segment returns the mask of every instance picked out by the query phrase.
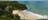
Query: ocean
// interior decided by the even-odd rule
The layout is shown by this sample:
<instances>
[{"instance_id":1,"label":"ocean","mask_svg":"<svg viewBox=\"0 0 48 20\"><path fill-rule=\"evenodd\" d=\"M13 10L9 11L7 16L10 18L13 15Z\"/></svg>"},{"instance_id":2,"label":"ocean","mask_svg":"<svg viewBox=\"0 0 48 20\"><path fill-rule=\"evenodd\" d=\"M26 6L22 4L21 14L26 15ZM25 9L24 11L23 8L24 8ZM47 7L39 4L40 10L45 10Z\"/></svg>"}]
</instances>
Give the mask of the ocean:
<instances>
[{"instance_id":1,"label":"ocean","mask_svg":"<svg viewBox=\"0 0 48 20\"><path fill-rule=\"evenodd\" d=\"M34 14L39 14L43 16L48 16L48 1L18 1L19 3L24 4L25 4L29 11L30 10L32 12L36 13Z\"/></svg>"}]
</instances>

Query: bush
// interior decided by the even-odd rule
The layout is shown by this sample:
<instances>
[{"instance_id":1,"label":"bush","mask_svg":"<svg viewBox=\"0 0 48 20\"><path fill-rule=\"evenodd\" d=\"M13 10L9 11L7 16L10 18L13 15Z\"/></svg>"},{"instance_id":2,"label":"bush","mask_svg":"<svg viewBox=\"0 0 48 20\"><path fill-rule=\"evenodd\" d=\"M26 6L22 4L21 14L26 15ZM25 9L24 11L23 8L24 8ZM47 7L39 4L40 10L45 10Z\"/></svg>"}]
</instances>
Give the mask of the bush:
<instances>
[{"instance_id":1,"label":"bush","mask_svg":"<svg viewBox=\"0 0 48 20\"><path fill-rule=\"evenodd\" d=\"M20 20L20 17L17 13L16 16L15 20L16 18L16 20Z\"/></svg>"}]
</instances>

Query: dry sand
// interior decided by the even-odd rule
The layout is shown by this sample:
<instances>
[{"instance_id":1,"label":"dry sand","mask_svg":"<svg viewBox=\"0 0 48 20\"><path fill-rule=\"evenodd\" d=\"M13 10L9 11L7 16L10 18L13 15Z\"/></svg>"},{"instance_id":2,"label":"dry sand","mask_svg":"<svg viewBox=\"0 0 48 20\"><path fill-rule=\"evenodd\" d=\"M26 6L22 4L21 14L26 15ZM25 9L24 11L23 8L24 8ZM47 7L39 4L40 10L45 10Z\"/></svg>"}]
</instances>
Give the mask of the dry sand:
<instances>
[{"instance_id":1,"label":"dry sand","mask_svg":"<svg viewBox=\"0 0 48 20\"><path fill-rule=\"evenodd\" d=\"M21 18L22 19L34 20L36 20L36 18L35 17L22 12L23 11L17 10L13 10L13 14L15 15L18 14Z\"/></svg>"}]
</instances>

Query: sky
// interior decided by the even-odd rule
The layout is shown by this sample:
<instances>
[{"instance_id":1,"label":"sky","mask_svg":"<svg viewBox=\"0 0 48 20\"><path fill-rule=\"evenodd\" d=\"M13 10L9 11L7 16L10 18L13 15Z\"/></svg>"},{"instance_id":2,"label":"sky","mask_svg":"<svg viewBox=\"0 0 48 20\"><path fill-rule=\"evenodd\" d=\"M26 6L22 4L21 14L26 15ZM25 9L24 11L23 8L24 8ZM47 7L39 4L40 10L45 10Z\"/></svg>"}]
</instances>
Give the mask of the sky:
<instances>
[{"instance_id":1,"label":"sky","mask_svg":"<svg viewBox=\"0 0 48 20\"><path fill-rule=\"evenodd\" d=\"M48 1L48 0L0 0L1 1Z\"/></svg>"},{"instance_id":2,"label":"sky","mask_svg":"<svg viewBox=\"0 0 48 20\"><path fill-rule=\"evenodd\" d=\"M18 1L48 1L48 0L15 0Z\"/></svg>"}]
</instances>

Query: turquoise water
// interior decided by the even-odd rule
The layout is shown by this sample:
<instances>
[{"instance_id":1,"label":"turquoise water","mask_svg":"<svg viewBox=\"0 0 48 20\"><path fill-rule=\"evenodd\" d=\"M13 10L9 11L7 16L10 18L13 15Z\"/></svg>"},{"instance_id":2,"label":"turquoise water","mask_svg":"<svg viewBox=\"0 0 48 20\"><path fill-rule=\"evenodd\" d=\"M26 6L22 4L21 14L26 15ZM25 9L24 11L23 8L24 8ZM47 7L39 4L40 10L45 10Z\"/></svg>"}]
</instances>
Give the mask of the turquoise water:
<instances>
[{"instance_id":1,"label":"turquoise water","mask_svg":"<svg viewBox=\"0 0 48 20\"><path fill-rule=\"evenodd\" d=\"M22 4L26 4L26 5L28 9L29 10L38 14L44 15L48 15L48 1L17 1Z\"/></svg>"}]
</instances>

